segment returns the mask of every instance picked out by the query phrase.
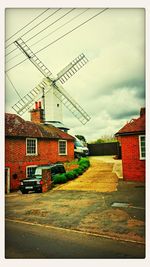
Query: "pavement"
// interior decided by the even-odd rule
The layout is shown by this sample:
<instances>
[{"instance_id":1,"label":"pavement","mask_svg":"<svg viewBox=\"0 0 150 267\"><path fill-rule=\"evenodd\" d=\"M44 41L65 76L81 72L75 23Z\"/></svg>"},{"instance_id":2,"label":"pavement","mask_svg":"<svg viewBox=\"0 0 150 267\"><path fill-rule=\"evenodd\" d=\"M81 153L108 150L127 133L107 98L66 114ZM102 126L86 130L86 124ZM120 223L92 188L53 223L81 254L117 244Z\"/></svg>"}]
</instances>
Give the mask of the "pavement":
<instances>
[{"instance_id":1,"label":"pavement","mask_svg":"<svg viewBox=\"0 0 150 267\"><path fill-rule=\"evenodd\" d=\"M125 182L122 178L121 161L115 160L111 157L90 157L91 167L82 175L78 178L65 184L56 186L51 190L45 193L30 193L26 195L22 195L20 191L6 195L6 206L5 214L6 218L13 220L21 221L66 229L80 231L109 238L139 243L144 244L145 240L145 187L144 183L134 182Z\"/></svg>"}]
</instances>

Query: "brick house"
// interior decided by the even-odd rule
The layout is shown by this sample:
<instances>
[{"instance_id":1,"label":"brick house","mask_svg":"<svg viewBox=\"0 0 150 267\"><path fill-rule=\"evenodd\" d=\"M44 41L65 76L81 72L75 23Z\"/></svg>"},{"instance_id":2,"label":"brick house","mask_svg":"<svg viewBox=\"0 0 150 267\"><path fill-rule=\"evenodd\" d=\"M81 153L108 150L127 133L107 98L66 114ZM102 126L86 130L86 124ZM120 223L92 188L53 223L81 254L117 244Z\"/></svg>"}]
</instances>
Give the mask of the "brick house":
<instances>
[{"instance_id":1,"label":"brick house","mask_svg":"<svg viewBox=\"0 0 150 267\"><path fill-rule=\"evenodd\" d=\"M140 117L136 119L133 119L129 122L115 134L115 135L121 144L122 156L123 176L124 180L129 181L137 181L144 182L145 180L145 108L141 108L140 113Z\"/></svg>"},{"instance_id":2,"label":"brick house","mask_svg":"<svg viewBox=\"0 0 150 267\"><path fill-rule=\"evenodd\" d=\"M49 124L42 123L40 115L41 111L37 112L34 109L31 113L31 117L32 121L26 121L17 115L13 114L6 113L5 120L5 189L6 193L11 192L9 191L17 189L22 179L29 176L35 169L37 165L54 163L61 162L70 161L74 159L74 137ZM34 121L36 117L36 123Z\"/></svg>"}]
</instances>

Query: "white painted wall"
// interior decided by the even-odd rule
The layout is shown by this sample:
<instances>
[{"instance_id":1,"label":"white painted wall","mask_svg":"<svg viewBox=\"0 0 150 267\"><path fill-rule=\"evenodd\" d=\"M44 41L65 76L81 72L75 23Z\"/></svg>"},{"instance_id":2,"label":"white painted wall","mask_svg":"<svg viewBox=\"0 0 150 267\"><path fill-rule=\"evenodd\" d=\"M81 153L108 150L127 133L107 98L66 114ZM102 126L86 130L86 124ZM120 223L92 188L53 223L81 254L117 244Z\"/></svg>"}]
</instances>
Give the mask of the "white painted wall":
<instances>
[{"instance_id":1,"label":"white painted wall","mask_svg":"<svg viewBox=\"0 0 150 267\"><path fill-rule=\"evenodd\" d=\"M45 120L48 121L58 121L62 122L63 120L62 108L62 104L60 100L54 95L54 90L57 90L51 86L51 88L48 84L49 89L49 90L45 95ZM46 88L46 92L47 90L48 88Z\"/></svg>"}]
</instances>

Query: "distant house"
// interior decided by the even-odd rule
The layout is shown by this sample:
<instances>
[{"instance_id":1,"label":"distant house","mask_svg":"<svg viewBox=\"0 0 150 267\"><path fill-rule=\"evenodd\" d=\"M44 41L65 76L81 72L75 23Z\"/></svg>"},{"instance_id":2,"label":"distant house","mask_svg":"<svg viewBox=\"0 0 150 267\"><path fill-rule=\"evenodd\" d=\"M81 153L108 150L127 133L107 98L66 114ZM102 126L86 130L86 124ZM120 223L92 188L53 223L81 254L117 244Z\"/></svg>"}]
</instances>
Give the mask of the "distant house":
<instances>
[{"instance_id":1,"label":"distant house","mask_svg":"<svg viewBox=\"0 0 150 267\"><path fill-rule=\"evenodd\" d=\"M70 161L74 159L74 137L49 124L41 123L40 116L38 118L39 113L34 110L31 114L32 121L26 121L17 115L11 114L6 113L5 120L5 189L6 193L7 193L18 188L21 180L26 177L33 173L37 165L54 163L61 162ZM36 116L36 122L37 123L33 122Z\"/></svg>"},{"instance_id":2,"label":"distant house","mask_svg":"<svg viewBox=\"0 0 150 267\"><path fill-rule=\"evenodd\" d=\"M114 135L117 137L121 144L122 155L123 175L124 180L131 181L141 181L141 182L145 181L145 108L141 108L140 115L140 117L136 119L133 119L129 122Z\"/></svg>"}]
</instances>

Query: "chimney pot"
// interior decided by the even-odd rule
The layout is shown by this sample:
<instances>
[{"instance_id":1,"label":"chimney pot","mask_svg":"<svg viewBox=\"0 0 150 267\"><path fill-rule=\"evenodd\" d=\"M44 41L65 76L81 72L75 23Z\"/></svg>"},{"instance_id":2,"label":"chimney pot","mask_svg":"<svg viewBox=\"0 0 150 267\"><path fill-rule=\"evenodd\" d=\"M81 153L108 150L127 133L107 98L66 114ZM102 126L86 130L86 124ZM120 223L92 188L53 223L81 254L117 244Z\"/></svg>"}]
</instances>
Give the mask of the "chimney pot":
<instances>
[{"instance_id":1,"label":"chimney pot","mask_svg":"<svg viewBox=\"0 0 150 267\"><path fill-rule=\"evenodd\" d=\"M39 101L38 105L39 103L38 108L41 109L41 101Z\"/></svg>"},{"instance_id":2,"label":"chimney pot","mask_svg":"<svg viewBox=\"0 0 150 267\"><path fill-rule=\"evenodd\" d=\"M44 111L41 107L41 101L39 102L35 102L35 109L34 109L30 111L31 115L31 121L35 123L44 123Z\"/></svg>"},{"instance_id":3,"label":"chimney pot","mask_svg":"<svg viewBox=\"0 0 150 267\"><path fill-rule=\"evenodd\" d=\"M38 102L35 102L35 108L37 111L38 107Z\"/></svg>"}]
</instances>

